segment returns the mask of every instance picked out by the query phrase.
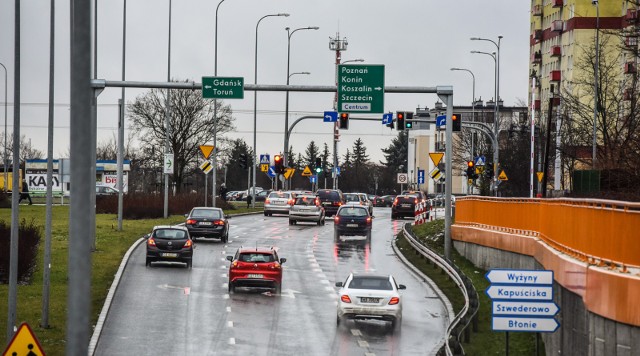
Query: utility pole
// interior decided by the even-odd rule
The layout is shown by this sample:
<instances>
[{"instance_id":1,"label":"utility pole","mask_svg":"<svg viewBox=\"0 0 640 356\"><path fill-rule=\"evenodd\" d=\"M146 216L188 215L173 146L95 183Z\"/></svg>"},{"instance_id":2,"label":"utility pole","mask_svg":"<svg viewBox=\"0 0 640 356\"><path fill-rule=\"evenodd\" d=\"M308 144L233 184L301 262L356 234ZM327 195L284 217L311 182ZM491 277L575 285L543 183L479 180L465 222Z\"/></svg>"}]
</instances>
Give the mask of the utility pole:
<instances>
[{"instance_id":1,"label":"utility pole","mask_svg":"<svg viewBox=\"0 0 640 356\"><path fill-rule=\"evenodd\" d=\"M336 87L338 84L338 67L341 62L341 51L346 51L348 43L346 38L340 38L339 31L334 39L330 37L329 49L335 51L336 55L335 70L335 79ZM338 189L338 176L337 172L338 166L338 157L339 127L339 122L337 121L334 126L333 145L334 154L333 155L333 189ZM339 111L337 107L337 100L338 102L337 91L334 97L333 108L334 110Z\"/></svg>"}]
</instances>

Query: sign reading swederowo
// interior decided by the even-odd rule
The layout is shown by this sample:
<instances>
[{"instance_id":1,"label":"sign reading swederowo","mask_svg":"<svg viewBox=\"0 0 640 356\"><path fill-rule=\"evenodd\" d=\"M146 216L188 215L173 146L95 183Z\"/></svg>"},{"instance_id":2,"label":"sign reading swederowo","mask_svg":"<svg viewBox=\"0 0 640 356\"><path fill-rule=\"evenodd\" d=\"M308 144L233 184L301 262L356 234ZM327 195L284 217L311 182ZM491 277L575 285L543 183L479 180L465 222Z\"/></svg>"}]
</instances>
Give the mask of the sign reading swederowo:
<instances>
[{"instance_id":1,"label":"sign reading swederowo","mask_svg":"<svg viewBox=\"0 0 640 356\"><path fill-rule=\"evenodd\" d=\"M337 87L338 103L338 112L365 113L383 113L384 103L384 65L338 65L338 83Z\"/></svg>"},{"instance_id":2,"label":"sign reading swederowo","mask_svg":"<svg viewBox=\"0 0 640 356\"><path fill-rule=\"evenodd\" d=\"M243 99L244 95L244 77L202 77L202 94L204 99Z\"/></svg>"}]
</instances>

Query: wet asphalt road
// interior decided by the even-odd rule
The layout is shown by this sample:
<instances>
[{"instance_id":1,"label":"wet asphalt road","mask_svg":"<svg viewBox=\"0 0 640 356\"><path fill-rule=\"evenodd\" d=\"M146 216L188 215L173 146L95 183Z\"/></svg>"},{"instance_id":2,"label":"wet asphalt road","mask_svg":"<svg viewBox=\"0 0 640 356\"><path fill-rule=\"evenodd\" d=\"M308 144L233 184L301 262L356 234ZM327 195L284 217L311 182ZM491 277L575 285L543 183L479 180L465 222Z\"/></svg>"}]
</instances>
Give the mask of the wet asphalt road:
<instances>
[{"instance_id":1,"label":"wet asphalt road","mask_svg":"<svg viewBox=\"0 0 640 356\"><path fill-rule=\"evenodd\" d=\"M265 217L261 215L238 216L230 219L230 240L227 245L215 240L197 240L192 270L178 264L156 264L145 268L145 245L141 244L133 253L125 270L96 348L96 355L368 355L430 355L443 339L448 318L445 306L430 287L413 274L396 256L391 247L392 238L406 221L391 221L389 208L375 208L371 244L360 242L335 245L333 237L333 222L328 218L326 226L305 223L290 227L286 216ZM393 274L398 283L408 286L403 292L403 318L400 330L391 331L386 323L371 321L347 321L336 327L337 281L344 281L351 271ZM280 256L285 258L281 296L262 291L240 289L229 296L227 285L228 255L233 255L239 246L256 246L278 246Z\"/></svg>"}]
</instances>

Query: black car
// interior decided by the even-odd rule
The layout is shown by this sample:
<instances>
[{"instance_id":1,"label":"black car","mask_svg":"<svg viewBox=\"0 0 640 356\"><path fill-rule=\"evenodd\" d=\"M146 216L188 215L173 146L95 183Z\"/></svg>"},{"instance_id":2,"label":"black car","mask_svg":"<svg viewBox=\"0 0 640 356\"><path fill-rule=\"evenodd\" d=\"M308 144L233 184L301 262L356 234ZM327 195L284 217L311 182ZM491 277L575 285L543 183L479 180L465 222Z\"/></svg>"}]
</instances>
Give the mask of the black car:
<instances>
[{"instance_id":1,"label":"black car","mask_svg":"<svg viewBox=\"0 0 640 356\"><path fill-rule=\"evenodd\" d=\"M321 204L325 209L325 216L331 216L333 215L339 210L337 209L345 203L345 199L342 192L336 189L319 189L316 193L320 200Z\"/></svg>"},{"instance_id":2,"label":"black car","mask_svg":"<svg viewBox=\"0 0 640 356\"><path fill-rule=\"evenodd\" d=\"M369 240L371 237L372 222L373 216L369 214L368 208L364 206L352 205L344 205L339 208L334 217L334 241L339 242L341 236L366 236Z\"/></svg>"},{"instance_id":3,"label":"black car","mask_svg":"<svg viewBox=\"0 0 640 356\"><path fill-rule=\"evenodd\" d=\"M419 191L407 191L396 197L392 205L392 209L391 218L393 219L405 217L415 217L415 206L420 202L426 201L423 193Z\"/></svg>"},{"instance_id":4,"label":"black car","mask_svg":"<svg viewBox=\"0 0 640 356\"><path fill-rule=\"evenodd\" d=\"M376 207L390 207L392 206L396 196L394 195L387 195L379 197L375 200L374 205Z\"/></svg>"},{"instance_id":5,"label":"black car","mask_svg":"<svg viewBox=\"0 0 640 356\"><path fill-rule=\"evenodd\" d=\"M150 266L152 262L178 262L185 263L188 269L192 267L193 247L193 242L190 237L188 230L182 226L155 226L150 234L147 235L146 252L146 266Z\"/></svg>"},{"instance_id":6,"label":"black car","mask_svg":"<svg viewBox=\"0 0 640 356\"><path fill-rule=\"evenodd\" d=\"M186 220L185 225L193 239L197 237L214 238L220 239L224 243L228 242L229 230L228 217L226 217L222 209L213 207L194 207L189 214L185 214Z\"/></svg>"}]
</instances>

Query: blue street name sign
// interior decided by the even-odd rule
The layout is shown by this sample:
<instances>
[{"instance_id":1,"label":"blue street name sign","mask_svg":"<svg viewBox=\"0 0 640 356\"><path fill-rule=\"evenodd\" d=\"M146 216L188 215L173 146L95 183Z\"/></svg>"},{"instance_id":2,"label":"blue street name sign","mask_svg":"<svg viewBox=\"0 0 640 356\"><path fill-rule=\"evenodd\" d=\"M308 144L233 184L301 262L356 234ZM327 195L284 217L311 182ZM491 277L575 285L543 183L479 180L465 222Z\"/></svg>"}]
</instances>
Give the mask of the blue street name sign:
<instances>
[{"instance_id":1,"label":"blue street name sign","mask_svg":"<svg viewBox=\"0 0 640 356\"><path fill-rule=\"evenodd\" d=\"M336 167L335 170L337 176L341 175L340 174L340 167Z\"/></svg>"},{"instance_id":2,"label":"blue street name sign","mask_svg":"<svg viewBox=\"0 0 640 356\"><path fill-rule=\"evenodd\" d=\"M493 284L525 285L553 285L553 271L549 270L523 270L501 269L494 269L487 272L485 276L488 281Z\"/></svg>"},{"instance_id":3,"label":"blue street name sign","mask_svg":"<svg viewBox=\"0 0 640 356\"><path fill-rule=\"evenodd\" d=\"M323 122L337 122L338 118L338 112L336 111L325 111L324 114Z\"/></svg>"},{"instance_id":4,"label":"blue street name sign","mask_svg":"<svg viewBox=\"0 0 640 356\"><path fill-rule=\"evenodd\" d=\"M270 166L268 171L267 174L268 176L273 178L274 177L276 176L275 170L275 166Z\"/></svg>"},{"instance_id":5,"label":"blue street name sign","mask_svg":"<svg viewBox=\"0 0 640 356\"><path fill-rule=\"evenodd\" d=\"M269 164L270 162L270 155L268 154L261 154L260 157L260 164Z\"/></svg>"},{"instance_id":6,"label":"blue street name sign","mask_svg":"<svg viewBox=\"0 0 640 356\"><path fill-rule=\"evenodd\" d=\"M425 182L425 171L423 170L418 170L418 184L424 184Z\"/></svg>"},{"instance_id":7,"label":"blue street name sign","mask_svg":"<svg viewBox=\"0 0 640 356\"><path fill-rule=\"evenodd\" d=\"M389 124L393 122L393 113L384 113L382 117L382 124Z\"/></svg>"},{"instance_id":8,"label":"blue street name sign","mask_svg":"<svg viewBox=\"0 0 640 356\"><path fill-rule=\"evenodd\" d=\"M492 322L492 329L495 331L509 331L532 332L555 332L559 326L559 323L553 318L518 317L495 317L494 315Z\"/></svg>"},{"instance_id":9,"label":"blue street name sign","mask_svg":"<svg viewBox=\"0 0 640 356\"><path fill-rule=\"evenodd\" d=\"M436 117L436 127L440 128L438 127L446 126L446 115L441 115Z\"/></svg>"},{"instance_id":10,"label":"blue street name sign","mask_svg":"<svg viewBox=\"0 0 640 356\"><path fill-rule=\"evenodd\" d=\"M509 301L492 301L492 312L494 316L523 316L546 317L553 317L558 313L559 309L558 305L553 302L531 302Z\"/></svg>"}]
</instances>

